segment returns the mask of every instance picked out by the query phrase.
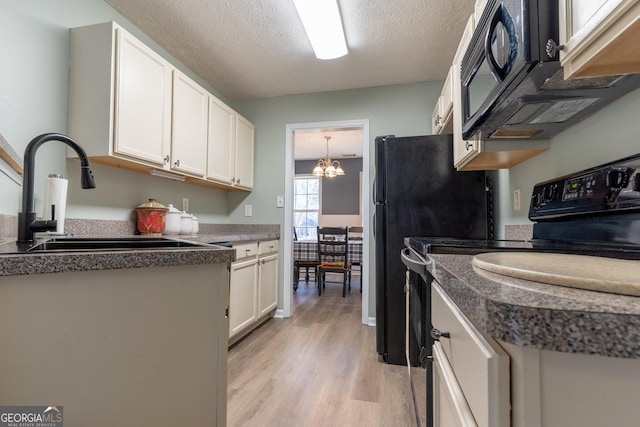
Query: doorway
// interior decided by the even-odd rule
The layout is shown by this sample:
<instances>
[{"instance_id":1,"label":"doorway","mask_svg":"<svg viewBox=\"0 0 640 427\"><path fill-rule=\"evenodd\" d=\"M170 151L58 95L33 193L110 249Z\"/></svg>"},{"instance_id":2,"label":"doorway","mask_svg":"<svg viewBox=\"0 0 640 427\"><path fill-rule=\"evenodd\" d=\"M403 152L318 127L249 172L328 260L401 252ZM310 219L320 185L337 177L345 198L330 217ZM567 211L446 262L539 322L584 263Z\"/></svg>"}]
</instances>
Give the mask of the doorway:
<instances>
[{"instance_id":1,"label":"doorway","mask_svg":"<svg viewBox=\"0 0 640 427\"><path fill-rule=\"evenodd\" d=\"M323 136L333 131L346 130L358 130L362 136L362 175L360 191L362 200L361 212L363 231L363 260L361 268L362 298L362 311L361 318L363 324L371 324L369 305L369 240L370 222L369 213L371 201L370 180L369 173L370 169L369 140L369 120L356 120L291 124L286 125L285 197L284 245L284 257L283 261L284 269L283 278L284 282L283 307L279 315L286 318L293 314L292 302L293 286L293 188L295 172L295 135L301 133L316 132L320 141L324 142Z\"/></svg>"}]
</instances>

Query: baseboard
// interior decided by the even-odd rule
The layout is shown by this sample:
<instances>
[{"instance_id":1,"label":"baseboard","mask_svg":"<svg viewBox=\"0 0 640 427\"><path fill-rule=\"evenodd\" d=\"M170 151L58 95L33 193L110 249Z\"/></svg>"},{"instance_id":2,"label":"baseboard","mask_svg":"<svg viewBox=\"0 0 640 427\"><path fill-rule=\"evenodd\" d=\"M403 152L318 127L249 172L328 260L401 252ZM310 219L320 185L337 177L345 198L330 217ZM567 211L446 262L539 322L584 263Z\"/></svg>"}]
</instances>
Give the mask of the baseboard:
<instances>
[{"instance_id":1,"label":"baseboard","mask_svg":"<svg viewBox=\"0 0 640 427\"><path fill-rule=\"evenodd\" d=\"M285 312L281 309L277 309L273 317L276 318L285 318L284 313Z\"/></svg>"}]
</instances>

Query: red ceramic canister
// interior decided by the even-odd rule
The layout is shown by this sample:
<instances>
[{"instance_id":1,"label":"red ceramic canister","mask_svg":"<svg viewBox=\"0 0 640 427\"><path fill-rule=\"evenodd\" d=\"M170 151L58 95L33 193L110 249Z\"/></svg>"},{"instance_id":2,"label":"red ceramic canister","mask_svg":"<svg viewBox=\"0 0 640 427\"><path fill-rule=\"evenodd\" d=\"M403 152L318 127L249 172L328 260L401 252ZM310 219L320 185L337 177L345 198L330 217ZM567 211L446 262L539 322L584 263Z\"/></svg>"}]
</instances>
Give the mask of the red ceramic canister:
<instances>
[{"instance_id":1,"label":"red ceramic canister","mask_svg":"<svg viewBox=\"0 0 640 427\"><path fill-rule=\"evenodd\" d=\"M138 232L142 235L157 236L161 236L165 228L166 220L166 216L168 208L157 202L156 199L147 199L149 200L136 208L137 218L137 226Z\"/></svg>"}]
</instances>

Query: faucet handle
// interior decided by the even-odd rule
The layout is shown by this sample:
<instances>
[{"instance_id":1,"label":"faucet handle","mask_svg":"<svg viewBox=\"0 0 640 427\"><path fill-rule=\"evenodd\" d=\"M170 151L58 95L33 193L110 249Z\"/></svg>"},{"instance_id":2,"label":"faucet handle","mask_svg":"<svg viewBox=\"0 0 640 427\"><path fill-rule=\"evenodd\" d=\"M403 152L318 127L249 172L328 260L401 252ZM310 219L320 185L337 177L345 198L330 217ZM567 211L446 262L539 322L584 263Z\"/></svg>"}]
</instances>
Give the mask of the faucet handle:
<instances>
[{"instance_id":1,"label":"faucet handle","mask_svg":"<svg viewBox=\"0 0 640 427\"><path fill-rule=\"evenodd\" d=\"M32 232L36 232L57 231L57 220L53 219L51 220L45 220L35 221L30 224L30 228Z\"/></svg>"}]
</instances>

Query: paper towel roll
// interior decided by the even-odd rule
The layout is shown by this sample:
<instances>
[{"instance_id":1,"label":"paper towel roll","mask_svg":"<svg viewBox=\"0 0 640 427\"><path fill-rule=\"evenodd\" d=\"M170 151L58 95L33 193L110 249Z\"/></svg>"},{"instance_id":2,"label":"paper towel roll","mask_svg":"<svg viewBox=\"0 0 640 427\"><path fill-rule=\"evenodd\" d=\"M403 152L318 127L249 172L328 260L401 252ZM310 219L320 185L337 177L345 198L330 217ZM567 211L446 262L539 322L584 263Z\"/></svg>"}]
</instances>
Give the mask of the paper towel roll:
<instances>
[{"instance_id":1,"label":"paper towel roll","mask_svg":"<svg viewBox=\"0 0 640 427\"><path fill-rule=\"evenodd\" d=\"M50 174L48 178L47 178L44 202L44 210L43 219L51 219L51 206L55 205L55 218L57 221L57 226L56 233L63 234L66 209L66 200L67 196L68 180L62 178L62 175Z\"/></svg>"}]
</instances>

